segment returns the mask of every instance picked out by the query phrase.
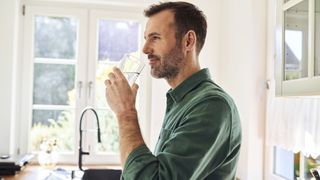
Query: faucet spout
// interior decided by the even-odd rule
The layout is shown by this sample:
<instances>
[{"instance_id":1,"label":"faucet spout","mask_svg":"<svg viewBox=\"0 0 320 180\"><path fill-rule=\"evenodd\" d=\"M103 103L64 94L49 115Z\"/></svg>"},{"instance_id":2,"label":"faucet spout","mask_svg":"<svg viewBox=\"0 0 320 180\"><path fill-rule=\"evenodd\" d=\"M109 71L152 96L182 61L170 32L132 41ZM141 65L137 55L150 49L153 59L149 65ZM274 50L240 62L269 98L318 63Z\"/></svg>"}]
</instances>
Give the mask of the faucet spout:
<instances>
[{"instance_id":1,"label":"faucet spout","mask_svg":"<svg viewBox=\"0 0 320 180\"><path fill-rule=\"evenodd\" d=\"M97 113L92 107L86 107L82 112L81 114L79 128L80 137L79 138L79 152L78 163L79 169L83 171L82 164L82 155L89 155L89 152L84 152L82 148L82 135L83 131L82 126L82 121L85 113L90 110L91 111L93 112L96 118L97 126L97 134L98 142L101 143L101 134L99 120Z\"/></svg>"}]
</instances>

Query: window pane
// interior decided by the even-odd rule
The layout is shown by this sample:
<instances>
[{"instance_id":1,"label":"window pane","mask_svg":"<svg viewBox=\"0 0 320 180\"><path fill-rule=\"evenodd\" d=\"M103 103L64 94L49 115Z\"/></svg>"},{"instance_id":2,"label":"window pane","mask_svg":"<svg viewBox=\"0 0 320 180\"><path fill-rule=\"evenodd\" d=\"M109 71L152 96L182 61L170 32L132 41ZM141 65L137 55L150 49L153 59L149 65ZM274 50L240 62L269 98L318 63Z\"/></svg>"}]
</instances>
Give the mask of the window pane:
<instances>
[{"instance_id":1,"label":"window pane","mask_svg":"<svg viewBox=\"0 0 320 180\"><path fill-rule=\"evenodd\" d=\"M75 65L46 64L42 64L34 63L34 81L33 100L33 104L59 105L75 105L75 91L74 87L75 77Z\"/></svg>"},{"instance_id":2,"label":"window pane","mask_svg":"<svg viewBox=\"0 0 320 180\"><path fill-rule=\"evenodd\" d=\"M56 146L58 152L69 152L74 150L74 111L60 110L33 110L32 124L31 133L31 147L32 151L39 151L41 142L45 140L50 140L55 139L57 142L57 148Z\"/></svg>"},{"instance_id":3,"label":"window pane","mask_svg":"<svg viewBox=\"0 0 320 180\"><path fill-rule=\"evenodd\" d=\"M126 54L134 54L138 57L139 40L140 28L140 23L134 21L114 20L99 20L99 36L98 40L99 42L98 59L96 67L96 94L95 92L96 99L95 103L96 107L103 108L108 108L105 100L105 87L104 82L108 74L112 71L112 67L118 65L120 59Z\"/></svg>"},{"instance_id":4,"label":"window pane","mask_svg":"<svg viewBox=\"0 0 320 180\"><path fill-rule=\"evenodd\" d=\"M111 72L113 67L118 65L122 57L126 54L133 54L137 55L139 50L140 28L140 23L135 21L121 20L100 20L98 28L99 28L98 44L99 44L97 65L96 66L95 98L95 106L98 110L98 113L101 124L102 136L102 145L96 146L96 150L101 153L119 153L119 138L118 133L117 122L112 112L109 108L106 102L105 95L105 87L104 82L107 77L107 75Z\"/></svg>"},{"instance_id":5,"label":"window pane","mask_svg":"<svg viewBox=\"0 0 320 180\"><path fill-rule=\"evenodd\" d=\"M309 76L308 75L308 1L306 0L302 2L285 11L285 31L284 35L285 39L285 80L297 79Z\"/></svg>"},{"instance_id":6,"label":"window pane","mask_svg":"<svg viewBox=\"0 0 320 180\"><path fill-rule=\"evenodd\" d=\"M112 72L112 68L117 65L117 63L113 63L109 61L102 61L97 64L96 77L96 88L95 86L96 92L95 94L96 98L95 97L96 101L95 100L96 107L102 108L101 107L107 108L107 105L105 97L105 86L104 82L107 78L109 73Z\"/></svg>"},{"instance_id":7,"label":"window pane","mask_svg":"<svg viewBox=\"0 0 320 180\"><path fill-rule=\"evenodd\" d=\"M316 76L320 76L320 1L318 0L319 1L315 1L316 6L315 11L316 9L315 18L315 74Z\"/></svg>"},{"instance_id":8,"label":"window pane","mask_svg":"<svg viewBox=\"0 0 320 180\"><path fill-rule=\"evenodd\" d=\"M51 17L45 16L35 16L35 30L34 39L35 37L34 44L34 56L38 58L50 58L71 59L75 59L76 55L76 51L77 29L77 19L73 18Z\"/></svg>"},{"instance_id":9,"label":"window pane","mask_svg":"<svg viewBox=\"0 0 320 180\"><path fill-rule=\"evenodd\" d=\"M99 20L99 35L98 42L99 40L98 59L100 61L106 60L113 61L118 61L122 58L124 54L138 51L139 41L140 23L134 21L114 20Z\"/></svg>"},{"instance_id":10,"label":"window pane","mask_svg":"<svg viewBox=\"0 0 320 180\"><path fill-rule=\"evenodd\" d=\"M295 168L297 162L298 164L299 162L298 158L296 161L296 156L292 152L288 151L276 146L277 147L274 147L275 156L274 159L275 164L274 173L277 174L277 175L289 180L292 180L297 179L295 178L300 175L295 171L297 171L296 166Z\"/></svg>"},{"instance_id":11,"label":"window pane","mask_svg":"<svg viewBox=\"0 0 320 180\"><path fill-rule=\"evenodd\" d=\"M97 110L98 116L99 116L101 132L101 139L102 141L101 145L97 146L97 151L100 152L119 153L119 137L118 124L116 119L111 111L111 110L104 109L102 110Z\"/></svg>"}]
</instances>

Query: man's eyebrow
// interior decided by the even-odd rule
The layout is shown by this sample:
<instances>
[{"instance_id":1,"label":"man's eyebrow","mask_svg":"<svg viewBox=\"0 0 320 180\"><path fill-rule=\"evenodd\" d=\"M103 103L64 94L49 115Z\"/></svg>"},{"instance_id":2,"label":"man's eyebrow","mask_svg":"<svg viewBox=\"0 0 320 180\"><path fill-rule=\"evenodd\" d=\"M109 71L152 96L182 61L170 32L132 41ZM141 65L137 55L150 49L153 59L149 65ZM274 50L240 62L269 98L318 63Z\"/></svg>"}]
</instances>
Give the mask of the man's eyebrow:
<instances>
[{"instance_id":1,"label":"man's eyebrow","mask_svg":"<svg viewBox=\"0 0 320 180\"><path fill-rule=\"evenodd\" d=\"M156 32L151 32L153 33L148 34L148 37L155 36L157 35L158 37L160 34ZM146 39L146 36L144 36L144 39Z\"/></svg>"}]
</instances>

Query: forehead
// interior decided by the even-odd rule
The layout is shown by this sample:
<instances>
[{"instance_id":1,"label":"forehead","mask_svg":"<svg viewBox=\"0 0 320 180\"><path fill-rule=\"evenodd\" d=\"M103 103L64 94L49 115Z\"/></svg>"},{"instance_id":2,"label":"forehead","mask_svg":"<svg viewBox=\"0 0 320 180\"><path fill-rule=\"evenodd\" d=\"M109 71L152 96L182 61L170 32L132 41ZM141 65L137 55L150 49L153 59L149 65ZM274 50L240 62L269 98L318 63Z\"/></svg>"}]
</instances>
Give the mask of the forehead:
<instances>
[{"instance_id":1,"label":"forehead","mask_svg":"<svg viewBox=\"0 0 320 180\"><path fill-rule=\"evenodd\" d=\"M170 33L175 30L174 21L174 13L169 10L165 10L153 15L153 16L150 17L146 25L145 34L145 36L147 36L152 33L156 33L166 35L164 34Z\"/></svg>"}]
</instances>

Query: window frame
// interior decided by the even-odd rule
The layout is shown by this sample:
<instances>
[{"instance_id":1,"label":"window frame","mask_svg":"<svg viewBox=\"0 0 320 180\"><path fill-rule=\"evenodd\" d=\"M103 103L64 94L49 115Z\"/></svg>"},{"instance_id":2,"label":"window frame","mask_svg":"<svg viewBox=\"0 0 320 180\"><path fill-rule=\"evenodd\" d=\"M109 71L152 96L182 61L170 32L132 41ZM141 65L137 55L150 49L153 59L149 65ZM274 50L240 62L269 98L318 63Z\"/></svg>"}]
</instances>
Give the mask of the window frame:
<instances>
[{"instance_id":1,"label":"window frame","mask_svg":"<svg viewBox=\"0 0 320 180\"><path fill-rule=\"evenodd\" d=\"M31 151L31 148L29 144L31 125L32 116L33 96L33 76L34 58L32 50L33 50L34 40L32 35L34 31L34 16L39 15L61 17L68 17L64 14L73 14L72 18L73 16L83 23L79 23L78 34L87 34L86 21L86 16L87 12L79 9L47 7L25 4L25 10L24 23L23 25L24 31L22 36L23 38L24 47L30 47L28 48L23 48L23 62L22 71L23 69L22 78L22 85L21 92L22 96L21 103L21 117L19 118L20 122L20 132L21 132L19 144L20 153L27 153ZM86 52L82 49L86 49L86 39L78 35L78 44L81 45L77 47L77 60L76 71L84 71L83 69L81 70L77 69L79 67L86 67L82 64L85 60ZM77 153L73 153L71 154L65 155L58 157L65 162L70 162L77 158ZM75 109L75 120L79 118L79 110ZM75 79L75 82L81 79L83 80L86 78L83 76L79 76L78 79ZM84 107L84 104L76 104L81 101L77 101L75 105L76 106ZM78 135L75 130L74 133L75 140L78 139ZM76 125L75 129L79 129L78 128L77 122Z\"/></svg>"},{"instance_id":2,"label":"window frame","mask_svg":"<svg viewBox=\"0 0 320 180\"><path fill-rule=\"evenodd\" d=\"M77 81L83 81L82 95L87 95L86 100L76 101L75 108L75 148L73 153L59 154L59 164L71 163L76 164L78 159L78 141L79 137L78 128L78 122L82 109L89 105L93 105L95 96L94 95L95 91L88 97L88 93L87 83L91 81L95 82L95 71L91 72L91 68L95 68L95 47L95 35L94 28L88 28L93 24L93 19L99 17L96 15L107 15L111 18L120 17L130 19L136 18L143 26L147 20L142 15L142 7L121 7L117 5L113 5L105 4L101 5L93 4L88 5L79 3L45 2L38 2L28 1L24 4L25 10L25 15L21 18L20 23L23 29L20 34L21 40L23 46L20 51L24 55L20 56L23 60L21 66L22 71L20 74L22 79L20 93L22 98L16 102L20 105L21 112L19 115L16 131L19 132L18 138L19 143L17 150L19 154L30 152L29 142L32 116L33 72L34 61L32 47L30 47L30 42L33 46L33 36L29 35L33 33L33 24L34 22L32 18L36 15L48 15L66 17L71 15L79 20L77 53L76 58L78 61L76 65L76 71L75 88L77 91ZM141 73L140 80L140 87L138 96L142 99L139 105L139 120L141 129L146 142L148 144L150 133L150 124L147 120L150 116L149 110L150 103L147 99L151 97L151 79L147 74L148 68ZM92 149L90 156L85 156L85 164L120 164L120 159L119 154L95 154ZM89 141L96 138L96 133L85 133L84 143L87 149L94 145L96 141ZM141 49L143 41L142 31L143 27L141 27L141 32L139 50ZM84 121L88 127L95 127L94 122Z\"/></svg>"},{"instance_id":3,"label":"window frame","mask_svg":"<svg viewBox=\"0 0 320 180\"><path fill-rule=\"evenodd\" d=\"M284 12L288 9L306 0L291 0L285 3L281 0L277 2L277 10L276 31L276 35L275 39L276 43L276 60L275 64L276 92L275 91L276 96L309 96L320 95L320 76L315 76L315 42L314 38L315 36L315 0L309 0L308 9L309 9L308 14L308 77L291 80L284 80L285 69L284 68L285 64L284 43L284 30L285 32L284 23Z\"/></svg>"}]
</instances>

